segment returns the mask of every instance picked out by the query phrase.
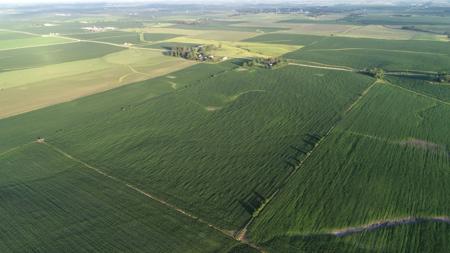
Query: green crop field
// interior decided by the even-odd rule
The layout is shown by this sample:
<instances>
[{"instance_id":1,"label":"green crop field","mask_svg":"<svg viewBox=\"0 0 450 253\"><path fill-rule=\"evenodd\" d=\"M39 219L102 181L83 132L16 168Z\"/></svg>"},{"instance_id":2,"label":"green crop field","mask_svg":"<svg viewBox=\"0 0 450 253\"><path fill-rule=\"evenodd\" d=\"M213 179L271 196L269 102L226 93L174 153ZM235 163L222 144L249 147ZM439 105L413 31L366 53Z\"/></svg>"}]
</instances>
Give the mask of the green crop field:
<instances>
[{"instance_id":1,"label":"green crop field","mask_svg":"<svg viewBox=\"0 0 450 253\"><path fill-rule=\"evenodd\" d=\"M407 77L389 76L387 79L392 83L410 90L421 93L421 94L433 97L441 100L450 103L450 85L444 83L444 84L431 80L423 79L419 77L413 78L415 77Z\"/></svg>"},{"instance_id":2,"label":"green crop field","mask_svg":"<svg viewBox=\"0 0 450 253\"><path fill-rule=\"evenodd\" d=\"M106 101L114 101L102 115L109 115L107 121L98 115L88 123L80 120L77 124L61 125L53 121L52 128L57 125L64 130L45 136L56 145L107 171L194 212L231 230L236 229L251 215L237 200L244 201L255 191L266 197L282 178L289 173L288 158L294 151L290 145L304 146L303 139L308 134L324 134L352 99L373 81L369 78L348 73L287 67L274 71L261 70L250 73L243 71L237 72L225 66L218 66L198 76L218 75L205 80L189 83L179 78L194 70L189 69L172 75L176 77L171 79L165 77L147 83L149 91L145 91L145 83L134 88L136 93L128 100L119 103L107 93L87 99L82 107L76 106L73 111L83 115L98 104L107 104ZM160 98L153 98L152 86L182 89L178 92L168 94ZM226 185L215 182L218 171L234 183ZM133 156L123 157L118 154L127 153L136 148L136 143L147 152L133 152ZM123 121L128 122L128 126L120 123L120 129L107 127ZM270 102L273 106L259 109L258 104ZM241 135L229 135L234 129L240 129ZM138 123L144 117L149 119L140 128ZM237 164L246 164L246 170L239 170ZM257 120L262 113L274 115ZM174 146L164 147L167 142L174 142ZM213 74L224 67L223 74ZM171 149L178 146L185 147L178 151ZM197 136L192 128L201 129ZM219 149L215 148L217 143L224 143ZM92 151L103 149L102 155ZM275 129L263 127L274 124ZM189 89L183 89L187 85L195 85ZM17 135L10 132L4 132L9 136ZM322 94L318 100L313 94ZM280 115L290 115L288 120ZM31 131L35 135L45 135L36 132ZM328 86L332 79L335 85ZM69 103L63 107L73 107ZM98 136L94 140L88 136ZM265 136L262 142L259 136Z\"/></svg>"},{"instance_id":3,"label":"green crop field","mask_svg":"<svg viewBox=\"0 0 450 253\"><path fill-rule=\"evenodd\" d=\"M292 237L294 241L297 236L310 236L313 240L323 235L323 240L328 240L325 235L368 224L376 223L382 220L399 220L411 217L433 218L446 216L450 210L445 192L449 191L448 185L450 166L448 146L450 142L447 125L450 114L450 105L386 84L378 84L332 133L304 165L271 205L250 230L250 235L255 241L267 242L275 238ZM423 243L431 236L426 234L418 237L414 233L405 237L411 240L419 240L415 245ZM393 251L409 251L420 252L419 248L401 248L401 243L393 246ZM446 243L443 237L435 237L433 244ZM427 233L440 233L441 226L434 226L436 231L430 229ZM389 246L379 242L380 251L387 251Z\"/></svg>"},{"instance_id":4,"label":"green crop field","mask_svg":"<svg viewBox=\"0 0 450 253\"><path fill-rule=\"evenodd\" d=\"M0 229L1 241L0 248L2 252L34 251L55 252L76 248L78 252L103 251L126 251L131 248L136 252L187 252L210 251L225 251L238 243L216 232L212 231L205 225L200 225L193 220L180 216L174 211L121 184L112 179L106 178L84 166L71 160L44 144L29 143L12 152L1 155L0 166L2 200L0 216L3 224Z\"/></svg>"},{"instance_id":5,"label":"green crop field","mask_svg":"<svg viewBox=\"0 0 450 253\"><path fill-rule=\"evenodd\" d=\"M370 5L347 0L341 4L289 3L144 3L140 1L92 3L17 4L0 2L0 252L105 252L342 253L449 253L450 243L450 65L449 4L434 1L418 4L393 2Z\"/></svg>"},{"instance_id":6,"label":"green crop field","mask_svg":"<svg viewBox=\"0 0 450 253\"><path fill-rule=\"evenodd\" d=\"M434 71L446 71L450 70L450 44L447 42L425 41L384 40L325 36L282 34L268 34L246 40L252 42L284 44L295 45L305 45L305 47L284 56L287 58L298 60L338 65L359 69L377 67L383 68L389 70L411 70Z\"/></svg>"},{"instance_id":7,"label":"green crop field","mask_svg":"<svg viewBox=\"0 0 450 253\"><path fill-rule=\"evenodd\" d=\"M30 47L44 46L56 44L68 43L73 42L72 40L63 38L53 37L31 37L29 38L14 39L8 40L0 40L0 51L11 49L23 48Z\"/></svg>"},{"instance_id":8,"label":"green crop field","mask_svg":"<svg viewBox=\"0 0 450 253\"><path fill-rule=\"evenodd\" d=\"M0 59L3 59L0 63L0 72L14 70L45 66L49 64L55 64L98 57L104 56L104 55L122 50L122 48L101 44L85 42L79 42L75 43L68 43L64 44L47 46L0 51Z\"/></svg>"}]
</instances>

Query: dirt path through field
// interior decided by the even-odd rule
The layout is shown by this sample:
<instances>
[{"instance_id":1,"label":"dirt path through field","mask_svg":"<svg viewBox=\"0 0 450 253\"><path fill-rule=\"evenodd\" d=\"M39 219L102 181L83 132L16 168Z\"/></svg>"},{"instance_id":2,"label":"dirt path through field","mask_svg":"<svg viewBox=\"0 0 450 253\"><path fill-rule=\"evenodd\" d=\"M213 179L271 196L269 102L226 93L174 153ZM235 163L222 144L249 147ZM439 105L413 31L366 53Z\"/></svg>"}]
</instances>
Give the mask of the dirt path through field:
<instances>
[{"instance_id":1,"label":"dirt path through field","mask_svg":"<svg viewBox=\"0 0 450 253\"><path fill-rule=\"evenodd\" d=\"M313 68L320 69L333 70L349 72L355 72L356 70L348 68L340 67L333 67L323 66L313 65L297 63L288 63L288 65L298 66L303 67Z\"/></svg>"},{"instance_id":2,"label":"dirt path through field","mask_svg":"<svg viewBox=\"0 0 450 253\"><path fill-rule=\"evenodd\" d=\"M373 231L384 228L400 226L401 225L415 224L429 221L434 222L438 222L450 224L450 218L447 216L433 216L429 217L408 217L393 219L382 220L363 225L359 226L343 228L325 233L325 234L334 235L338 237L342 237L354 234Z\"/></svg>"},{"instance_id":3,"label":"dirt path through field","mask_svg":"<svg viewBox=\"0 0 450 253\"><path fill-rule=\"evenodd\" d=\"M27 46L17 47L12 48L8 48L0 49L0 51L4 51L13 50L22 49L33 48L49 46L59 45L66 44L77 43L78 41L72 39L71 41L63 42L53 43L43 44Z\"/></svg>"},{"instance_id":4,"label":"dirt path through field","mask_svg":"<svg viewBox=\"0 0 450 253\"><path fill-rule=\"evenodd\" d=\"M132 72L136 74L139 74L149 77L152 76L146 73L142 72L141 72L137 70L133 67L130 65L128 65L128 67Z\"/></svg>"},{"instance_id":5,"label":"dirt path through field","mask_svg":"<svg viewBox=\"0 0 450 253\"><path fill-rule=\"evenodd\" d=\"M31 142L27 143L14 147L0 153L0 157L7 154L19 149L34 142Z\"/></svg>"},{"instance_id":6,"label":"dirt path through field","mask_svg":"<svg viewBox=\"0 0 450 253\"><path fill-rule=\"evenodd\" d=\"M401 50L387 49L367 48L337 48L333 49L310 49L306 51L310 51L322 52L333 51L352 51L365 50L369 50L385 52L394 52L401 53L420 54L439 55L444 56L448 56L448 54L442 53L435 53L429 52L415 51Z\"/></svg>"},{"instance_id":7,"label":"dirt path through field","mask_svg":"<svg viewBox=\"0 0 450 253\"><path fill-rule=\"evenodd\" d=\"M87 168L92 170L101 175L116 182L120 183L124 185L130 189L167 207L174 210L179 213L189 218L206 225L211 228L230 238L237 240L234 235L234 231L229 231L218 227L188 212L149 193L126 181L123 180L109 174L96 167L93 166L77 158L76 158L50 143L42 139L34 142L49 147L58 153L69 159L82 165ZM261 252L265 252L261 248L244 240L238 240L239 241L244 244L246 244L255 249Z\"/></svg>"},{"instance_id":8,"label":"dirt path through field","mask_svg":"<svg viewBox=\"0 0 450 253\"><path fill-rule=\"evenodd\" d=\"M450 102L447 102L442 100L425 94L415 91L408 89L392 83L390 82L385 81L384 83L393 87L395 87L399 89L401 89L410 93L416 94L416 95L424 97L432 100L443 104L448 105L450 106Z\"/></svg>"}]
</instances>

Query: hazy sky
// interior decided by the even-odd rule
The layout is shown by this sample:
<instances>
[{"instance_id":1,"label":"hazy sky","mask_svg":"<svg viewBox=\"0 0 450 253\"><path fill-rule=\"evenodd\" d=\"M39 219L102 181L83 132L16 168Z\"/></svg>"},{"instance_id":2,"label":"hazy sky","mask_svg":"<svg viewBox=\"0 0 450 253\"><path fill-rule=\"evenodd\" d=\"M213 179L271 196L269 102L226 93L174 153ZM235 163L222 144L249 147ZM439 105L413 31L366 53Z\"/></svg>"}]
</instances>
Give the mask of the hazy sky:
<instances>
[{"instance_id":1,"label":"hazy sky","mask_svg":"<svg viewBox=\"0 0 450 253\"><path fill-rule=\"evenodd\" d=\"M86 3L93 2L91 3L100 2L107 2L114 3L121 2L119 3L129 2L133 3L134 2L172 3L215 3L221 2L222 3L232 2L243 3L278 3L282 2L299 3L312 3L316 2L321 3L325 2L328 3L366 3L381 2L376 0L375 1L367 0L317 0L290 0L286 1L280 0L0 0L0 4L19 4L42 3L68 3L81 2ZM415 0L414 2L447 2L447 4L450 0ZM387 3L400 2L410 2L403 0L384 0L383 2Z\"/></svg>"}]
</instances>

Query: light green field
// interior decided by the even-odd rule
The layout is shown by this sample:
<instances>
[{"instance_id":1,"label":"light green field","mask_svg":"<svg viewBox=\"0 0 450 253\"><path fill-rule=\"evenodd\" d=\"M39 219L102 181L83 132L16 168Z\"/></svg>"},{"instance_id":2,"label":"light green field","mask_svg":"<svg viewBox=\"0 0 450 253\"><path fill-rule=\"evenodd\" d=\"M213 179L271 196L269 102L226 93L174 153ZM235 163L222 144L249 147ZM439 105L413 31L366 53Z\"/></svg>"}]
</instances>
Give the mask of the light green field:
<instances>
[{"instance_id":1,"label":"light green field","mask_svg":"<svg viewBox=\"0 0 450 253\"><path fill-rule=\"evenodd\" d=\"M57 44L67 43L74 42L74 40L66 39L67 38L53 37L28 37L30 38L26 38L7 40L0 40L0 50L3 50L14 49L32 47L45 46Z\"/></svg>"},{"instance_id":2,"label":"light green field","mask_svg":"<svg viewBox=\"0 0 450 253\"><path fill-rule=\"evenodd\" d=\"M426 33L407 30L395 29L380 25L368 25L366 26L357 26L344 32L338 34L339 36L343 36L359 38L372 38L376 39L397 40L410 40L414 39L419 40L442 40L443 36Z\"/></svg>"},{"instance_id":3,"label":"light green field","mask_svg":"<svg viewBox=\"0 0 450 253\"><path fill-rule=\"evenodd\" d=\"M190 37L178 37L172 39L166 40L166 42L189 43L195 44L214 45L217 47L212 54L218 56L233 58L261 57L274 57L279 56L299 49L303 46L294 45L274 44L270 44L251 42L240 42L220 41L214 40L198 39Z\"/></svg>"},{"instance_id":4,"label":"light green field","mask_svg":"<svg viewBox=\"0 0 450 253\"><path fill-rule=\"evenodd\" d=\"M250 32L230 31L213 31L215 30L207 32L200 34L191 36L192 38L197 39L211 40L224 41L233 41L235 42L251 38L256 36L260 34L258 33Z\"/></svg>"},{"instance_id":5,"label":"light green field","mask_svg":"<svg viewBox=\"0 0 450 253\"><path fill-rule=\"evenodd\" d=\"M178 58L164 56L160 52L142 49L128 49L97 58L63 63L28 69L0 73L0 118L6 117L84 96L138 81L163 75L190 66L196 63Z\"/></svg>"}]
</instances>

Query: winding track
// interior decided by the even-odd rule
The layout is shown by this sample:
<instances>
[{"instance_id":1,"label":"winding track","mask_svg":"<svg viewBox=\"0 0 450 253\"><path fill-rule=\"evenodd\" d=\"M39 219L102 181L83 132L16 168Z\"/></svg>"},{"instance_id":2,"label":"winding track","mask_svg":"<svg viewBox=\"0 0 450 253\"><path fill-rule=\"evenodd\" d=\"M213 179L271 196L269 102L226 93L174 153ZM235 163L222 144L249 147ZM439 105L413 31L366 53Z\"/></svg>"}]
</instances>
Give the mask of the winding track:
<instances>
[{"instance_id":1,"label":"winding track","mask_svg":"<svg viewBox=\"0 0 450 253\"><path fill-rule=\"evenodd\" d=\"M348 236L354 234L372 231L384 228L390 227L394 227L402 225L415 224L428 221L435 222L445 223L450 224L450 218L447 216L433 216L429 217L407 217L396 219L392 219L384 220L359 226L355 227L350 227L344 228L327 233L328 234L334 235L338 237L343 237Z\"/></svg>"}]
</instances>

